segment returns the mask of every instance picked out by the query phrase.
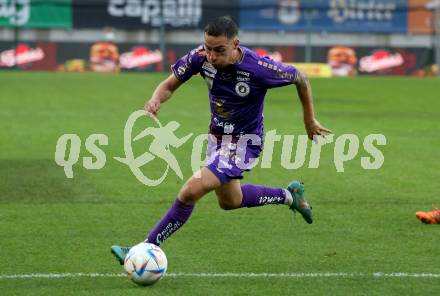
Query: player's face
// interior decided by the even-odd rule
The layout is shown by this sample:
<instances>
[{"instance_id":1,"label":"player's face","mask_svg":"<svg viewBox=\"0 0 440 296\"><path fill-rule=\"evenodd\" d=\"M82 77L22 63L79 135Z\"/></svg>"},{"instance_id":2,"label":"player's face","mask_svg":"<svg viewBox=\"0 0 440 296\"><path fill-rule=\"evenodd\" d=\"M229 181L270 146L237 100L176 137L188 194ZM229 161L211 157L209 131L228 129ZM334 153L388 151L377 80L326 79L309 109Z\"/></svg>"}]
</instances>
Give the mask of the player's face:
<instances>
[{"instance_id":1,"label":"player's face","mask_svg":"<svg viewBox=\"0 0 440 296\"><path fill-rule=\"evenodd\" d=\"M211 36L205 33L205 42L204 46L206 53L208 62L212 64L215 68L223 68L234 62L234 51L238 48L239 42L238 38L236 37L229 39L225 36Z\"/></svg>"}]
</instances>

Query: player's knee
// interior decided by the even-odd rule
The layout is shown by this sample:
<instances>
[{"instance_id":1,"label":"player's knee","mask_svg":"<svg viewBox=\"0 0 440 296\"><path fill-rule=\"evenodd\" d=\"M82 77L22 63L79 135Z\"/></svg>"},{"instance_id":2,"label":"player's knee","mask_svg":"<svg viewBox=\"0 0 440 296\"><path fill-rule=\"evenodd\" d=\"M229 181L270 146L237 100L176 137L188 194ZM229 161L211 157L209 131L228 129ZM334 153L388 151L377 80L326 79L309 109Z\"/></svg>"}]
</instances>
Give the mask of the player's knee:
<instances>
[{"instance_id":1,"label":"player's knee","mask_svg":"<svg viewBox=\"0 0 440 296\"><path fill-rule=\"evenodd\" d=\"M192 204L196 203L199 199L205 195L208 190L203 186L203 183L198 180L192 178L192 179L188 180L185 184L181 189L179 193L179 198L185 203Z\"/></svg>"},{"instance_id":2,"label":"player's knee","mask_svg":"<svg viewBox=\"0 0 440 296\"><path fill-rule=\"evenodd\" d=\"M192 204L196 203L199 198L201 197L200 194L196 188L190 184L186 183L182 188L179 193L179 197L181 201L187 204Z\"/></svg>"},{"instance_id":3,"label":"player's knee","mask_svg":"<svg viewBox=\"0 0 440 296\"><path fill-rule=\"evenodd\" d=\"M228 201L223 201L219 200L219 205L221 209L226 210L232 210L236 209L240 207L240 204L236 202Z\"/></svg>"}]
</instances>

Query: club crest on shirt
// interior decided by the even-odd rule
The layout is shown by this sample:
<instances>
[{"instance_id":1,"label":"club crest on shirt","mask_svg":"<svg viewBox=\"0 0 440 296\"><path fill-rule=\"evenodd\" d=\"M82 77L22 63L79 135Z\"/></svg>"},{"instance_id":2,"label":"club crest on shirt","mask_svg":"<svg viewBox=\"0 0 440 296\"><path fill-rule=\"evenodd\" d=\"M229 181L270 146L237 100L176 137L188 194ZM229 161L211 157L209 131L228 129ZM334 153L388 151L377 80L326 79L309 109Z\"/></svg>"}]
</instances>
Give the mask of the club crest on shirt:
<instances>
[{"instance_id":1,"label":"club crest on shirt","mask_svg":"<svg viewBox=\"0 0 440 296\"><path fill-rule=\"evenodd\" d=\"M244 82L238 82L235 87L235 90L238 95L242 97L248 96L250 92L250 88L248 84Z\"/></svg>"}]
</instances>

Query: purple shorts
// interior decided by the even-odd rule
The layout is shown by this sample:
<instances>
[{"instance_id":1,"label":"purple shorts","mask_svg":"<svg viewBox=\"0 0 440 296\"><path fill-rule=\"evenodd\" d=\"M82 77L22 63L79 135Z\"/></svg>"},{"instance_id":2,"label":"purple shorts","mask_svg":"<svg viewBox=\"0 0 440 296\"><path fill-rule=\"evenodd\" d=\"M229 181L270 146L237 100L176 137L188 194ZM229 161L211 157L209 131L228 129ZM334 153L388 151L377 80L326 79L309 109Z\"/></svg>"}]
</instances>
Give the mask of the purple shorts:
<instances>
[{"instance_id":1,"label":"purple shorts","mask_svg":"<svg viewBox=\"0 0 440 296\"><path fill-rule=\"evenodd\" d=\"M245 137L235 137L224 135L218 135L208 134L208 145L206 153L207 157L207 163L204 165L220 180L221 184L227 183L232 179L243 179L242 175L244 171L250 171L255 164L262 150L262 142L261 137L254 135L252 140Z\"/></svg>"}]
</instances>

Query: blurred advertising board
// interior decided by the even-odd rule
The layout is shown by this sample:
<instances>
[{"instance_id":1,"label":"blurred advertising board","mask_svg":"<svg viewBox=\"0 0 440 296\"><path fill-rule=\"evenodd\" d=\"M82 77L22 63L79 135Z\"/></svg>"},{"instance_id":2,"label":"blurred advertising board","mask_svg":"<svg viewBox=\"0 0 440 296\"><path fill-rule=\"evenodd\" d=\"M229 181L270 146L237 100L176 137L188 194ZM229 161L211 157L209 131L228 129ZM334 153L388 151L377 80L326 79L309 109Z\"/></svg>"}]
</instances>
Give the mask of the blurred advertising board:
<instances>
[{"instance_id":1,"label":"blurred advertising board","mask_svg":"<svg viewBox=\"0 0 440 296\"><path fill-rule=\"evenodd\" d=\"M410 8L408 18L408 32L413 33L433 33L434 29L434 16L433 12L428 10L425 6L434 0L408 0L409 8Z\"/></svg>"},{"instance_id":2,"label":"blurred advertising board","mask_svg":"<svg viewBox=\"0 0 440 296\"><path fill-rule=\"evenodd\" d=\"M327 56L327 62L331 69L332 76L342 77L353 76L357 76L357 63L358 61L356 51L352 48L344 46L336 46L329 49Z\"/></svg>"},{"instance_id":3,"label":"blurred advertising board","mask_svg":"<svg viewBox=\"0 0 440 296\"><path fill-rule=\"evenodd\" d=\"M106 0L73 0L73 23L75 28L101 28L105 26L124 29L143 29L160 28L162 17L166 27L173 29L190 29L201 28L211 19L217 16L228 14L232 17L237 20L238 16L238 10L233 8L238 6L238 0L227 0L223 1L209 0Z\"/></svg>"},{"instance_id":4,"label":"blurred advertising board","mask_svg":"<svg viewBox=\"0 0 440 296\"><path fill-rule=\"evenodd\" d=\"M53 0L49 1L41 0L0 0L0 27L11 27L34 28L72 28L72 19L71 0Z\"/></svg>"},{"instance_id":5,"label":"blurred advertising board","mask_svg":"<svg viewBox=\"0 0 440 296\"><path fill-rule=\"evenodd\" d=\"M161 52L157 44L127 43L118 43L106 41L88 42L21 42L18 46L11 42L0 42L0 69L43 70L54 70L83 72L88 71L117 73L122 72L155 72L168 71L169 68L163 68L163 60L168 67L198 45L190 44L169 44L166 53ZM434 61L432 48L403 48L399 47L391 48L333 46L335 47L313 47L311 53L311 64L304 63L306 52L304 46L266 46L246 44L250 48L254 50L259 54L286 64L290 63L315 77L370 75L400 75L423 76L432 75Z\"/></svg>"},{"instance_id":6,"label":"blurred advertising board","mask_svg":"<svg viewBox=\"0 0 440 296\"><path fill-rule=\"evenodd\" d=\"M36 70L42 70L51 71L56 69L57 61L56 63L57 50L57 46L54 42L38 43L27 43L21 42L20 44L16 45L10 42L0 42L0 69L7 69Z\"/></svg>"},{"instance_id":7,"label":"blurred advertising board","mask_svg":"<svg viewBox=\"0 0 440 296\"><path fill-rule=\"evenodd\" d=\"M240 21L240 27L245 30L307 31L350 32L376 32L380 33L403 32L407 31L408 0L289 0L241 0Z\"/></svg>"},{"instance_id":8,"label":"blurred advertising board","mask_svg":"<svg viewBox=\"0 0 440 296\"><path fill-rule=\"evenodd\" d=\"M321 63L295 63L294 66L301 71L307 74L308 77L327 78L332 77L332 72L331 68L329 64Z\"/></svg>"}]
</instances>

